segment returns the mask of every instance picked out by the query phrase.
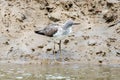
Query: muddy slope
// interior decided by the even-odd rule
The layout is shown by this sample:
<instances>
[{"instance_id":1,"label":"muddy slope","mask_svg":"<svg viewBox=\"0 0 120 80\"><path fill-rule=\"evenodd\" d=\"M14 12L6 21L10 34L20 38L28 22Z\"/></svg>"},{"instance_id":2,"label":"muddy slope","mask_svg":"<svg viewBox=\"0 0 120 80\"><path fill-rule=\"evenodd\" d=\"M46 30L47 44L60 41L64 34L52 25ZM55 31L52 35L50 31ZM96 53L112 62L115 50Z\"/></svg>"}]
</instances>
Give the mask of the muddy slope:
<instances>
[{"instance_id":1,"label":"muddy slope","mask_svg":"<svg viewBox=\"0 0 120 80\"><path fill-rule=\"evenodd\" d=\"M63 24L67 19L72 19L76 22L80 22L81 24L73 27L73 32L69 36L62 40L62 52L64 61L69 62L76 62L85 63L96 64L100 63L105 64L120 64L120 10L120 1L118 0L0 0L0 61L3 62L29 62L38 63L47 62L51 63L52 62L54 58L53 51L53 42L50 38L38 35L34 33L34 30L43 29L47 24L55 22L59 24ZM56 43L56 59L58 60L60 59L60 55L58 50L58 46Z\"/></svg>"}]
</instances>

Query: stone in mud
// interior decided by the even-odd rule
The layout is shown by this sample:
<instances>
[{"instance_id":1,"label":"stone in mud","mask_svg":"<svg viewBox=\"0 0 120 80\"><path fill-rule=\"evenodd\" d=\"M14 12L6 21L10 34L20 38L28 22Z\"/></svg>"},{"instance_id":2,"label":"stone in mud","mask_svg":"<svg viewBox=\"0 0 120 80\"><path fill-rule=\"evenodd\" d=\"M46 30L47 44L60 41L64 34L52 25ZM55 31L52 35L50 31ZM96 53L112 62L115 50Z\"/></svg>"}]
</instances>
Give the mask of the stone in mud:
<instances>
[{"instance_id":1,"label":"stone in mud","mask_svg":"<svg viewBox=\"0 0 120 80\"><path fill-rule=\"evenodd\" d=\"M113 3L111 3L107 2L107 7L110 8L113 6Z\"/></svg>"},{"instance_id":2,"label":"stone in mud","mask_svg":"<svg viewBox=\"0 0 120 80\"><path fill-rule=\"evenodd\" d=\"M60 13L56 12L54 13L52 13L48 15L48 17L50 20L55 22L60 21L61 15Z\"/></svg>"},{"instance_id":3,"label":"stone in mud","mask_svg":"<svg viewBox=\"0 0 120 80\"><path fill-rule=\"evenodd\" d=\"M25 21L26 17L23 13L18 13L16 16L16 20L17 20L21 22L23 22L24 19Z\"/></svg>"},{"instance_id":4,"label":"stone in mud","mask_svg":"<svg viewBox=\"0 0 120 80\"><path fill-rule=\"evenodd\" d=\"M51 51L53 49L49 48L45 51Z\"/></svg>"},{"instance_id":5,"label":"stone in mud","mask_svg":"<svg viewBox=\"0 0 120 80\"><path fill-rule=\"evenodd\" d=\"M95 46L97 42L94 40L89 40L88 43L89 46Z\"/></svg>"},{"instance_id":6,"label":"stone in mud","mask_svg":"<svg viewBox=\"0 0 120 80\"><path fill-rule=\"evenodd\" d=\"M53 12L54 8L54 6L46 6L47 13L48 12L50 13Z\"/></svg>"},{"instance_id":7,"label":"stone in mud","mask_svg":"<svg viewBox=\"0 0 120 80\"><path fill-rule=\"evenodd\" d=\"M69 41L67 38L64 42L64 45L66 45L70 42Z\"/></svg>"},{"instance_id":8,"label":"stone in mud","mask_svg":"<svg viewBox=\"0 0 120 80\"><path fill-rule=\"evenodd\" d=\"M116 52L116 56L120 57L120 52Z\"/></svg>"},{"instance_id":9,"label":"stone in mud","mask_svg":"<svg viewBox=\"0 0 120 80\"><path fill-rule=\"evenodd\" d=\"M45 47L41 45L39 46L38 47L38 48L42 48Z\"/></svg>"},{"instance_id":10,"label":"stone in mud","mask_svg":"<svg viewBox=\"0 0 120 80\"><path fill-rule=\"evenodd\" d=\"M111 12L107 12L107 13L103 15L103 19L107 20L106 21L106 23L108 23L112 22L116 20L118 16L115 14Z\"/></svg>"},{"instance_id":11,"label":"stone in mud","mask_svg":"<svg viewBox=\"0 0 120 80\"><path fill-rule=\"evenodd\" d=\"M73 4L71 0L61 0L61 3L64 10L68 10L72 8L73 6Z\"/></svg>"}]
</instances>

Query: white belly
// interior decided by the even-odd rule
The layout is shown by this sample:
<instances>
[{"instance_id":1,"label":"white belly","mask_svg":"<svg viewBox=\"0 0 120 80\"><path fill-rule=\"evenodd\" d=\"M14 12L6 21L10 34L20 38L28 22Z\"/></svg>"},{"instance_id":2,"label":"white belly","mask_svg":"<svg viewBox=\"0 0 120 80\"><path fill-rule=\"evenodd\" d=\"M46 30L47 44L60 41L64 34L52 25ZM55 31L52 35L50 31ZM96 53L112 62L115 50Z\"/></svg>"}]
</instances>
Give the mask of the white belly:
<instances>
[{"instance_id":1,"label":"white belly","mask_svg":"<svg viewBox=\"0 0 120 80\"><path fill-rule=\"evenodd\" d=\"M54 34L54 37L59 39L64 38L64 37L72 32L72 28L67 28L69 29L65 30L61 28L60 27L56 34Z\"/></svg>"}]
</instances>

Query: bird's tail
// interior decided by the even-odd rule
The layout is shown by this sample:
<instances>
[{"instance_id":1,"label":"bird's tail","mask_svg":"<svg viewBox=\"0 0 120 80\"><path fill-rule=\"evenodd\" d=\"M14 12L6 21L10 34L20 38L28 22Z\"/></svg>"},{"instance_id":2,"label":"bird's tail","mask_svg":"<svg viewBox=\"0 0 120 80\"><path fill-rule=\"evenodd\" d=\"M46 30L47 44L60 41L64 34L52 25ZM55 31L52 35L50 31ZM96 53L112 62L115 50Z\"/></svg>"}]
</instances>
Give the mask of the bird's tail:
<instances>
[{"instance_id":1,"label":"bird's tail","mask_svg":"<svg viewBox=\"0 0 120 80\"><path fill-rule=\"evenodd\" d=\"M37 30L39 31L33 31L38 34L44 35L44 32L41 30Z\"/></svg>"}]
</instances>

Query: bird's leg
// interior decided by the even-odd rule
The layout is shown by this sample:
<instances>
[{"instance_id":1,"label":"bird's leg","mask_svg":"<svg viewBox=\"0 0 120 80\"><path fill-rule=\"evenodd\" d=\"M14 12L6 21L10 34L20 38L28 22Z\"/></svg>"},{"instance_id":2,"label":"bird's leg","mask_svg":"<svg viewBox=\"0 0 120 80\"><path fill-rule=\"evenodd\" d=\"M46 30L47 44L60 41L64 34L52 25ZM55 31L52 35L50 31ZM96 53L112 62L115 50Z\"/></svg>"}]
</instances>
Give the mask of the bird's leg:
<instances>
[{"instance_id":1,"label":"bird's leg","mask_svg":"<svg viewBox=\"0 0 120 80\"><path fill-rule=\"evenodd\" d=\"M54 47L53 52L55 62L56 60L55 49L55 40L54 43Z\"/></svg>"},{"instance_id":2,"label":"bird's leg","mask_svg":"<svg viewBox=\"0 0 120 80\"><path fill-rule=\"evenodd\" d=\"M59 48L61 60L62 62L62 58L61 47L61 39L59 43Z\"/></svg>"}]
</instances>

